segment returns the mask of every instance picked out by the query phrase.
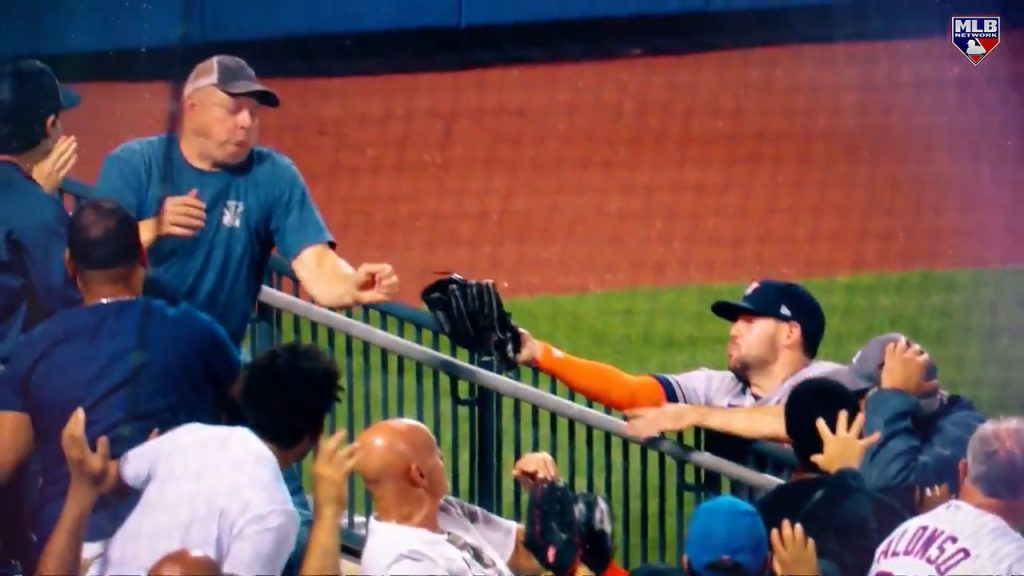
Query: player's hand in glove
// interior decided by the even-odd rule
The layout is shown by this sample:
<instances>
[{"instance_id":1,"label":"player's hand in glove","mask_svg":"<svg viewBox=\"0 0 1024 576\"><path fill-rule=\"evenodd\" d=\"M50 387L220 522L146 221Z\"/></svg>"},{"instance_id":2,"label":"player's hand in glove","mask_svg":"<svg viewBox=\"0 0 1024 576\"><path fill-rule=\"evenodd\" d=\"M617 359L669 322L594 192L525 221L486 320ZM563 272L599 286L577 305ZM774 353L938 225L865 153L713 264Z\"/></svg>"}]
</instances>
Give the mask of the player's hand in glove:
<instances>
[{"instance_id":1,"label":"player's hand in glove","mask_svg":"<svg viewBox=\"0 0 1024 576\"><path fill-rule=\"evenodd\" d=\"M495 284L491 281L468 280L457 274L450 274L426 286L420 296L445 334L457 345L473 352L484 358L492 358L500 371L509 371L517 366L516 357L521 349L520 329L511 321L511 316L505 309Z\"/></svg>"},{"instance_id":2,"label":"player's hand in glove","mask_svg":"<svg viewBox=\"0 0 1024 576\"><path fill-rule=\"evenodd\" d=\"M529 550L541 565L552 571L555 576L568 576L576 573L580 560L581 547L576 509L576 500L572 491L563 482L546 482L534 487L530 495L526 516L524 546Z\"/></svg>"},{"instance_id":3,"label":"player's hand in glove","mask_svg":"<svg viewBox=\"0 0 1024 576\"><path fill-rule=\"evenodd\" d=\"M520 364L531 365L536 365L541 353L540 343L525 329L519 328L520 346L520 350L515 360Z\"/></svg>"}]
</instances>

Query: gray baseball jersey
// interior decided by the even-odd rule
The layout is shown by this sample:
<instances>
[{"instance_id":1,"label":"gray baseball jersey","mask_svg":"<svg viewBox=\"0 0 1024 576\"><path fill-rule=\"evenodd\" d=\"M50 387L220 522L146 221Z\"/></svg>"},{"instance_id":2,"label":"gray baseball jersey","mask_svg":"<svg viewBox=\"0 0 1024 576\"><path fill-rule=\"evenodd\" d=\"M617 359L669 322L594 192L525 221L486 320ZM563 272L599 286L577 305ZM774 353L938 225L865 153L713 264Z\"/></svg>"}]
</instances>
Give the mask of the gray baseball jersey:
<instances>
[{"instance_id":1,"label":"gray baseball jersey","mask_svg":"<svg viewBox=\"0 0 1024 576\"><path fill-rule=\"evenodd\" d=\"M813 361L783 381L782 385L772 395L758 398L729 371L703 368L677 374L654 374L655 379L662 385L667 402L671 402L720 407L744 407L764 405L776 405L784 403L792 389L799 383L810 378L821 376L843 367L842 365L828 361Z\"/></svg>"},{"instance_id":2,"label":"gray baseball jersey","mask_svg":"<svg viewBox=\"0 0 1024 576\"><path fill-rule=\"evenodd\" d=\"M876 551L870 576L913 574L942 576L966 574L979 575L1024 575L1024 538L1006 522L999 517L960 501L953 500L925 514L910 518L884 540Z\"/></svg>"}]
</instances>

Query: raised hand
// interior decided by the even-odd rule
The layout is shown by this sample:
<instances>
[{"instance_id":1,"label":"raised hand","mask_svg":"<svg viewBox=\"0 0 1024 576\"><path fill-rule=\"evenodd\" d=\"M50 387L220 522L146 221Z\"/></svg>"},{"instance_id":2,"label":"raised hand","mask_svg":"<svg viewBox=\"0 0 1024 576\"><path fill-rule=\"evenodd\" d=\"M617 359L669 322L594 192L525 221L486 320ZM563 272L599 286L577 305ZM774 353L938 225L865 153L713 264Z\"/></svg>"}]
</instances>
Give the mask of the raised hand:
<instances>
[{"instance_id":1,"label":"raised hand","mask_svg":"<svg viewBox=\"0 0 1024 576\"><path fill-rule=\"evenodd\" d=\"M513 476L525 489L531 489L535 486L545 482L559 479L559 472L554 458L546 452L533 452L522 456L514 463Z\"/></svg>"},{"instance_id":2,"label":"raised hand","mask_svg":"<svg viewBox=\"0 0 1024 576\"><path fill-rule=\"evenodd\" d=\"M56 193L61 184L76 164L78 159L77 148L77 141L76 136L62 135L50 151L46 158L32 167L32 178L47 192L51 194Z\"/></svg>"},{"instance_id":3,"label":"raised hand","mask_svg":"<svg viewBox=\"0 0 1024 576\"><path fill-rule=\"evenodd\" d=\"M937 382L927 382L925 378L926 370L930 360L929 355L918 345L911 342L904 338L896 342L892 342L886 347L884 364L880 376L880 388L901 390L915 397L931 391L938 386Z\"/></svg>"},{"instance_id":4,"label":"raised hand","mask_svg":"<svg viewBox=\"0 0 1024 576\"><path fill-rule=\"evenodd\" d=\"M111 464L109 441L105 435L97 440L95 451L90 448L86 434L86 415L84 409L79 407L72 414L62 432L61 444L69 470L71 487L84 494L95 498L109 490L115 483L117 471Z\"/></svg>"},{"instance_id":5,"label":"raised hand","mask_svg":"<svg viewBox=\"0 0 1024 576\"><path fill-rule=\"evenodd\" d=\"M772 528L770 536L772 551L773 568L776 576L809 576L819 574L816 547L814 540L806 535L802 526L798 522L794 527L787 518L778 528Z\"/></svg>"},{"instance_id":6,"label":"raised hand","mask_svg":"<svg viewBox=\"0 0 1024 576\"><path fill-rule=\"evenodd\" d=\"M844 468L859 468L867 448L879 440L881 436L881 432L876 432L870 436L861 438L864 422L864 412L859 413L852 423L848 425L848 413L843 409L838 416L835 432L831 431L823 418L817 418L816 426L822 439L823 447L822 453L811 456L811 461L824 471L828 473L833 473Z\"/></svg>"},{"instance_id":7,"label":"raised hand","mask_svg":"<svg viewBox=\"0 0 1024 576\"><path fill-rule=\"evenodd\" d=\"M339 515L347 508L348 488L348 479L360 456L360 444L344 445L346 431L340 431L329 437L325 437L320 440L313 465L314 485L313 490L314 510Z\"/></svg>"}]
</instances>

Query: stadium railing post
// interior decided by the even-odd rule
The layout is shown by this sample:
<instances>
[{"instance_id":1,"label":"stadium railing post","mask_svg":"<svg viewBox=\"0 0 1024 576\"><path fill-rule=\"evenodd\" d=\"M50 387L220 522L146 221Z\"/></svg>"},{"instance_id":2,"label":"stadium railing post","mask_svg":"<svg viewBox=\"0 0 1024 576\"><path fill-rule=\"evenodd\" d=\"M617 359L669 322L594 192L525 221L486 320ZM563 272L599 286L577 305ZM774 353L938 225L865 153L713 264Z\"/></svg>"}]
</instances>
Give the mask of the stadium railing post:
<instances>
[{"instance_id":1,"label":"stadium railing post","mask_svg":"<svg viewBox=\"0 0 1024 576\"><path fill-rule=\"evenodd\" d=\"M500 431L497 412L498 396L494 391L479 385L476 390L477 430L476 454L474 454L473 465L475 469L477 504L488 511L499 511L497 497L499 486L498 471L500 467L500 460L496 443L496 438ZM476 363L479 367L489 371L495 371L495 365L492 359L480 359Z\"/></svg>"}]
</instances>

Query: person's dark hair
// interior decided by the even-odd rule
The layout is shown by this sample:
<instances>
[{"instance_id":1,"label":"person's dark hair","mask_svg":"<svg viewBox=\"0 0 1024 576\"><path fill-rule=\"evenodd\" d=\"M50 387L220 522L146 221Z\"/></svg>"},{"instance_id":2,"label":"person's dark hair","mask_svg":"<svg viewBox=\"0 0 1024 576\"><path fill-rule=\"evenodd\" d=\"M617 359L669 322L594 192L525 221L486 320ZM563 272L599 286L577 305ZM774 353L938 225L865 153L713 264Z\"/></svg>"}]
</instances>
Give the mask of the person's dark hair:
<instances>
[{"instance_id":1,"label":"person's dark hair","mask_svg":"<svg viewBox=\"0 0 1024 576\"><path fill-rule=\"evenodd\" d=\"M266 442L283 449L294 448L307 438L315 442L322 432L325 418L334 408L339 399L339 370L335 361L313 344L289 343L268 350L253 360L245 369L241 395L241 409L248 427Z\"/></svg>"},{"instance_id":2,"label":"person's dark hair","mask_svg":"<svg viewBox=\"0 0 1024 576\"><path fill-rule=\"evenodd\" d=\"M137 223L130 213L116 202L106 199L99 199L85 202L77 208L71 218L68 230L68 249L71 260L78 271L96 271L133 268L141 262L143 250Z\"/></svg>"},{"instance_id":3,"label":"person's dark hair","mask_svg":"<svg viewBox=\"0 0 1024 576\"><path fill-rule=\"evenodd\" d=\"M0 154L16 155L23 154L37 147L47 136L47 120L50 115L59 116L60 107L37 93L39 69L43 68L49 73L49 68L37 61L24 59L0 64Z\"/></svg>"},{"instance_id":4,"label":"person's dark hair","mask_svg":"<svg viewBox=\"0 0 1024 576\"><path fill-rule=\"evenodd\" d=\"M859 414L859 405L856 397L842 384L832 379L819 377L806 380L794 387L784 406L786 432L801 469L808 472L822 472L818 466L811 461L811 456L822 452L823 445L822 440L816 426L817 419L822 417L830 429L834 430L840 410L847 410L850 422Z\"/></svg>"}]
</instances>

